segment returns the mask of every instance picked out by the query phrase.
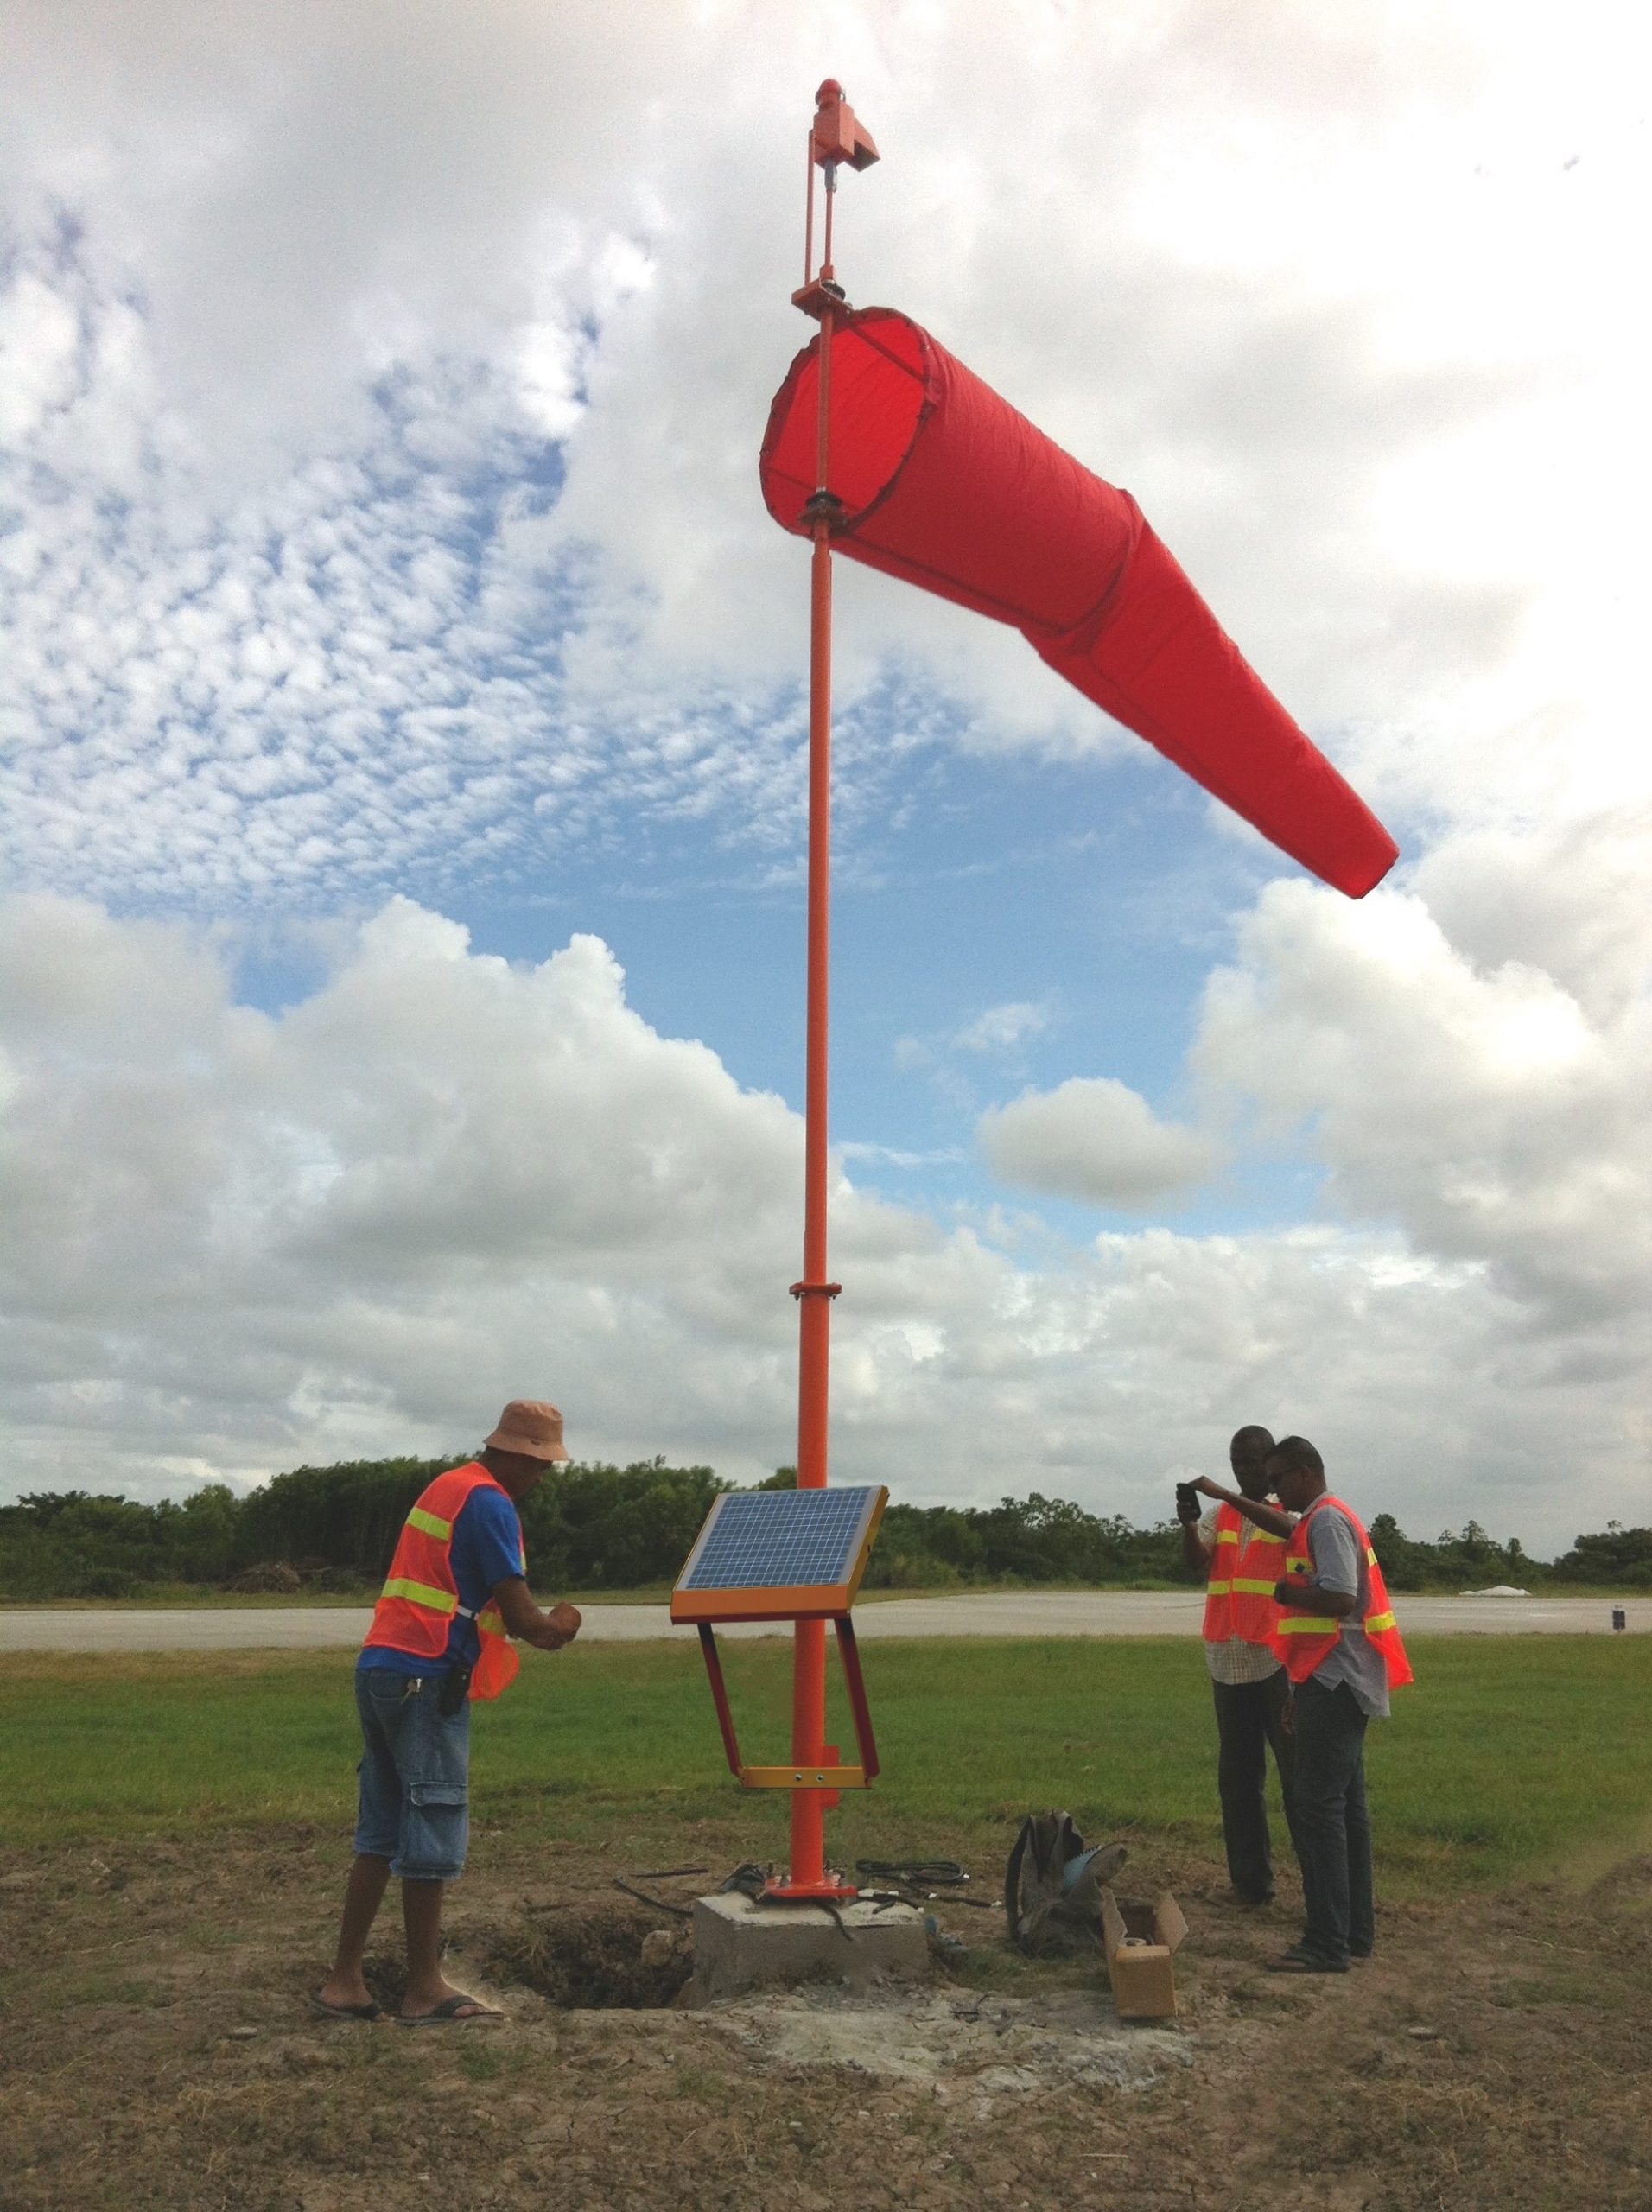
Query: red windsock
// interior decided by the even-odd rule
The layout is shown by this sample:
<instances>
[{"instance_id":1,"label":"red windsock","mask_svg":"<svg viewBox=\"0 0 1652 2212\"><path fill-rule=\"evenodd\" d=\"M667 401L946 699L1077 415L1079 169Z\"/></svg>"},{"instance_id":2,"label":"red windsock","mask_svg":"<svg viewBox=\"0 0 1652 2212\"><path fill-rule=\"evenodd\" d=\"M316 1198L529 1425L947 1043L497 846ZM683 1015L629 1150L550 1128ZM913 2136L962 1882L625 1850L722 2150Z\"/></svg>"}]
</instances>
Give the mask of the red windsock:
<instances>
[{"instance_id":1,"label":"red windsock","mask_svg":"<svg viewBox=\"0 0 1652 2212\"><path fill-rule=\"evenodd\" d=\"M829 488L846 511L832 541L845 554L1019 629L1043 659L1085 696L1142 737L1292 857L1338 890L1357 898L1376 886L1398 857L1393 839L1252 671L1130 497L1083 468L906 317L889 309L844 313L834 327L831 378ZM811 533L801 511L815 492L818 337L794 361L772 408L760 462L764 498L776 521L803 537Z\"/></svg>"}]
</instances>

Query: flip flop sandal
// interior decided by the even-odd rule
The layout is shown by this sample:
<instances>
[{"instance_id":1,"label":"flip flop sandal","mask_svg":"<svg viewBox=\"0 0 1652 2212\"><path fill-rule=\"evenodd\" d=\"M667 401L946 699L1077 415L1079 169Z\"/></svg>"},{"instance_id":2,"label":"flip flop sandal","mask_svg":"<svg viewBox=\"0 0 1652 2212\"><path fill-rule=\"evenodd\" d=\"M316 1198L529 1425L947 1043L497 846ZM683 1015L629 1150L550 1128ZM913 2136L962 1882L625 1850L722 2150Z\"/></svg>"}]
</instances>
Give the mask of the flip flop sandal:
<instances>
[{"instance_id":1,"label":"flip flop sandal","mask_svg":"<svg viewBox=\"0 0 1652 2212\"><path fill-rule=\"evenodd\" d=\"M498 2021L505 2018L502 2012L485 2005L473 1997L460 1993L445 2000L430 2012L410 2016L403 2013L397 2016L397 2024L405 2028L417 2028L433 2025L463 2025L480 2021Z\"/></svg>"},{"instance_id":2,"label":"flip flop sandal","mask_svg":"<svg viewBox=\"0 0 1652 2212\"><path fill-rule=\"evenodd\" d=\"M314 1993L308 1999L311 2011L320 2017L369 2023L379 2018L379 2006L371 2000L362 2005L341 2005L334 2004Z\"/></svg>"}]
</instances>

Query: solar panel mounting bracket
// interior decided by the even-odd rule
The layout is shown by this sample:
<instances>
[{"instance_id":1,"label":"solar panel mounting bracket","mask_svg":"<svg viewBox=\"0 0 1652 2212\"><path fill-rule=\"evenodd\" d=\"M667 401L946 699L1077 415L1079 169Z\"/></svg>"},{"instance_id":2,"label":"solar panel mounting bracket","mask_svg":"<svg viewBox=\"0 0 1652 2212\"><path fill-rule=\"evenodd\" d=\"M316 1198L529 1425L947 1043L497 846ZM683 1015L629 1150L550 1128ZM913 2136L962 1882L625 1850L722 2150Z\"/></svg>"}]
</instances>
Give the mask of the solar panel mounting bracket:
<instances>
[{"instance_id":1,"label":"solar panel mounting bracket","mask_svg":"<svg viewBox=\"0 0 1652 2212\"><path fill-rule=\"evenodd\" d=\"M772 1765L750 1764L741 1758L714 1628L708 1621L699 1622L698 1632L729 1770L745 1789L836 1789L869 1788L880 1770L852 1621L847 1614L833 1618L860 1757L860 1764L831 1764Z\"/></svg>"},{"instance_id":2,"label":"solar panel mounting bracket","mask_svg":"<svg viewBox=\"0 0 1652 2212\"><path fill-rule=\"evenodd\" d=\"M868 1485L767 1492L727 1492L715 1501L671 1594L671 1620L697 1628L728 1766L743 1787L823 1791L867 1788L880 1770L850 1611L887 1498L886 1488ZM842 1762L833 1749L810 1761L758 1764L741 1758L715 1633L715 1624L830 1621L836 1631L860 1757L857 1764ZM832 1294L836 1285L797 1285L797 1289Z\"/></svg>"}]
</instances>

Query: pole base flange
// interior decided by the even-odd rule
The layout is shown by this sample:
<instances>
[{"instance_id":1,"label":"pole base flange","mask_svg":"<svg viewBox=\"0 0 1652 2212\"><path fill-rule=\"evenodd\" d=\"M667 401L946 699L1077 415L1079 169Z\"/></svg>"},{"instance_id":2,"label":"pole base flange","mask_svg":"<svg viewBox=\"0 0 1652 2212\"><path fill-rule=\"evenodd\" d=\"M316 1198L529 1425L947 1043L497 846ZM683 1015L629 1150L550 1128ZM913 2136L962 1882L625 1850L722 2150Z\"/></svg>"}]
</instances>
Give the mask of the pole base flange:
<instances>
[{"instance_id":1,"label":"pole base flange","mask_svg":"<svg viewBox=\"0 0 1652 2212\"><path fill-rule=\"evenodd\" d=\"M766 1884L762 1895L766 1900L779 1903L818 1904L848 1904L860 1895L856 1887L828 1876L819 1883L795 1883L786 1878L773 1878Z\"/></svg>"}]
</instances>

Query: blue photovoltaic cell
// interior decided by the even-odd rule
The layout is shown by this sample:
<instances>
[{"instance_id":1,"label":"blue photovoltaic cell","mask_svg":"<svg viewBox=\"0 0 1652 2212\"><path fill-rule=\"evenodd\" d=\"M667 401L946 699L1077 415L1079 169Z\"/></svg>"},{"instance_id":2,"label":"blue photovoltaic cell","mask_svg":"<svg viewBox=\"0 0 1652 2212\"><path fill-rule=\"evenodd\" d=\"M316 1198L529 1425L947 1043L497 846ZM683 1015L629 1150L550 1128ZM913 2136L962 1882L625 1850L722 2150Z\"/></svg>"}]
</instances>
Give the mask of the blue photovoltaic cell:
<instances>
[{"instance_id":1,"label":"blue photovoltaic cell","mask_svg":"<svg viewBox=\"0 0 1652 2212\"><path fill-rule=\"evenodd\" d=\"M842 1585L847 1580L857 1555L859 1541L876 1489L864 1486L804 1491L730 1494L721 1499L691 1571L677 1586L683 1591Z\"/></svg>"}]
</instances>

